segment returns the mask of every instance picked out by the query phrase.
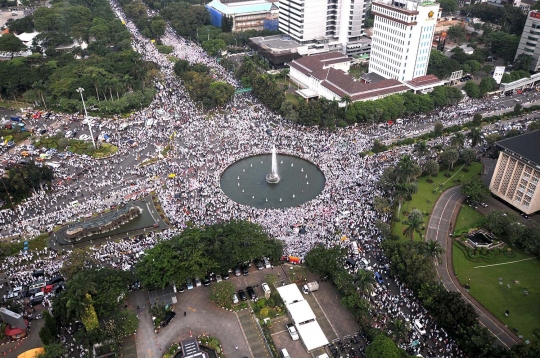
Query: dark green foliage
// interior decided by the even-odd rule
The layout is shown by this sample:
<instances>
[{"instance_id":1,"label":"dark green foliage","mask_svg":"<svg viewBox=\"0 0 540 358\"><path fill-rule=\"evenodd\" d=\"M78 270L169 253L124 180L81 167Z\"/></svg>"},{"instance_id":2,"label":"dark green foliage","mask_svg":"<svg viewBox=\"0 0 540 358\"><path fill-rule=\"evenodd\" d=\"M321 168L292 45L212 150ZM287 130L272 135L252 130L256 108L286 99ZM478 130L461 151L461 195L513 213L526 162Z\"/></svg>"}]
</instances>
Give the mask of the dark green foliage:
<instances>
[{"instance_id":1,"label":"dark green foliage","mask_svg":"<svg viewBox=\"0 0 540 358\"><path fill-rule=\"evenodd\" d=\"M4 201L6 205L11 205L11 201L15 205L32 194L33 190L39 190L42 188L49 188L53 177L53 170L47 166L39 167L32 161L26 165L13 167L7 171L7 177L2 177L1 179L3 183L0 186L0 198Z\"/></svg>"},{"instance_id":2,"label":"dark green foliage","mask_svg":"<svg viewBox=\"0 0 540 358\"><path fill-rule=\"evenodd\" d=\"M233 18L230 16L223 16L222 21L221 27L222 31L226 33L230 33L231 32L233 28L234 22Z\"/></svg>"},{"instance_id":3,"label":"dark green foliage","mask_svg":"<svg viewBox=\"0 0 540 358\"><path fill-rule=\"evenodd\" d=\"M178 60L174 66L175 74L181 78L192 100L196 102L202 103L205 109L208 109L221 106L225 104L231 99L234 94L234 88L228 83L220 81L215 81L211 75L208 67L203 64L198 64L190 65L188 61L182 60Z\"/></svg>"},{"instance_id":4,"label":"dark green foliage","mask_svg":"<svg viewBox=\"0 0 540 358\"><path fill-rule=\"evenodd\" d=\"M209 271L223 272L241 263L265 256L277 261L282 256L282 245L281 241L270 239L260 226L246 221L233 221L225 223L215 224L202 229L194 228L184 230L180 235L169 240L161 242L153 248L145 252L145 256L137 265L137 274L144 287L161 288L173 283L180 285L185 283L187 279L195 277L202 277Z\"/></svg>"}]
</instances>

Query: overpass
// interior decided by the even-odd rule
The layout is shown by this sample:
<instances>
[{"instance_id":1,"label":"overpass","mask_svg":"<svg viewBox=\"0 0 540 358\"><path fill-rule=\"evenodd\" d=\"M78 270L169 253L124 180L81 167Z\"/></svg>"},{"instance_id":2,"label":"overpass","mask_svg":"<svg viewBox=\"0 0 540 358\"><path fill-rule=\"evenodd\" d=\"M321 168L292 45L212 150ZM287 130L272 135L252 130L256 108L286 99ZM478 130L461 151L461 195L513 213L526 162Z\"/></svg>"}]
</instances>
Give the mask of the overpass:
<instances>
[{"instance_id":1,"label":"overpass","mask_svg":"<svg viewBox=\"0 0 540 358\"><path fill-rule=\"evenodd\" d=\"M527 78L523 78L509 83L501 83L500 88L502 92L517 90L518 89L531 88L533 87L540 82L540 73L536 73L538 74L534 74Z\"/></svg>"}]
</instances>

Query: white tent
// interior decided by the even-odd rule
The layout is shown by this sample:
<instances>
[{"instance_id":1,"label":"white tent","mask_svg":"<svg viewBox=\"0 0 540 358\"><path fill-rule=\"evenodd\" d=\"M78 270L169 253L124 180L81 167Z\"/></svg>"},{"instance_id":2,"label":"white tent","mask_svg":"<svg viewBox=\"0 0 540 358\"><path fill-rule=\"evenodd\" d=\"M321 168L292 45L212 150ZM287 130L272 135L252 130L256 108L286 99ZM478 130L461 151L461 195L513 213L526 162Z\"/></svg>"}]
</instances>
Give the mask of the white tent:
<instances>
[{"instance_id":1,"label":"white tent","mask_svg":"<svg viewBox=\"0 0 540 358\"><path fill-rule=\"evenodd\" d=\"M317 321L313 321L305 324L296 325L297 330L307 351L310 352L316 349L324 346L329 343L325 335Z\"/></svg>"}]
</instances>

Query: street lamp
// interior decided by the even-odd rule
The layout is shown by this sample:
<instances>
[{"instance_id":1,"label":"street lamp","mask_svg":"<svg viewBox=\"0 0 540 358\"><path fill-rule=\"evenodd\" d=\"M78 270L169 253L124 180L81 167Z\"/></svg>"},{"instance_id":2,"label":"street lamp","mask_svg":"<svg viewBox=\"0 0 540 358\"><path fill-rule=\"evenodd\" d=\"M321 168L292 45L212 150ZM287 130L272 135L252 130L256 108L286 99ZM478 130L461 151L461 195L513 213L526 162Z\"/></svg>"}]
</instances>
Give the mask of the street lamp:
<instances>
[{"instance_id":1,"label":"street lamp","mask_svg":"<svg viewBox=\"0 0 540 358\"><path fill-rule=\"evenodd\" d=\"M96 146L92 130L92 128L89 121L88 120L87 110L85 104L84 98L83 96L84 88L80 87L75 90L79 93L80 93L82 101L85 114L85 120L87 120L87 123L89 128L92 141L94 148L96 148Z\"/></svg>"}]
</instances>

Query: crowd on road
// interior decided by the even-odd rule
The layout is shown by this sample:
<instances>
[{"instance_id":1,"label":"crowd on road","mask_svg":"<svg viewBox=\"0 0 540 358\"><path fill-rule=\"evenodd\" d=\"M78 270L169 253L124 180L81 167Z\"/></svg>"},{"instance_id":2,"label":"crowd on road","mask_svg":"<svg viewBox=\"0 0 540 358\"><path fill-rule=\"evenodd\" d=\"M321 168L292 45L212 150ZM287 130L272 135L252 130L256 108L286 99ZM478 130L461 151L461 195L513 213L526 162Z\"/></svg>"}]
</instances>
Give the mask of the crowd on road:
<instances>
[{"instance_id":1,"label":"crowd on road","mask_svg":"<svg viewBox=\"0 0 540 358\"><path fill-rule=\"evenodd\" d=\"M118 16L124 20L133 37L133 46L146 60L155 62L160 66L163 76L156 86L158 93L149 107L133 114L130 122L139 124L111 134L112 140L120 148L114 156L99 160L77 154L65 159L64 167L54 170L63 180L56 180L53 193L40 190L14 210L0 211L0 223L3 233L15 236L51 231L54 227L155 192L166 215L171 221L171 227L163 232L92 245L93 256L103 264L127 270L133 267L142 252L156 244L158 236L167 239L180 232L189 222L202 225L233 219L244 219L260 224L269 234L285 242L285 254L303 258L315 244L348 246L353 241L362 247L367 258L380 268L387 262L380 252L381 237L375 227L376 219L387 220L374 210L372 203L375 196L384 194L377 188L377 181L384 169L395 164L403 152L411 152L411 146L361 159L357 154L371 148L374 135L384 134L393 137L414 133L418 126L440 121L448 125L469 121L472 114L487 107L485 103L475 100L428 117L412 119L402 126L369 129L354 127L333 131L295 126L283 121L280 116L270 111L249 94L236 95L232 102L208 118L192 103L181 82L174 75L172 62L158 51L152 42L141 35L116 1L111 0L111 6ZM281 209L261 209L237 204L227 197L220 188L221 173L232 163L244 157L269 152L273 144L279 152L299 156L316 164L325 173L326 186L317 198L299 206ZM418 320L427 327L427 336L437 357L458 357L463 355L443 330L431 324L427 312L421 307L408 289L395 280L399 291L392 294L387 285L379 285L371 299L375 307L385 314L379 323L382 327L390 317L401 315L411 321ZM49 277L58 272L62 263L53 251L39 253L39 260L30 262L26 253L6 259L1 268L8 276L12 286L30 284L33 271L39 266ZM196 44L180 38L168 27L162 43L173 47L175 56L193 63L203 63L211 68L215 76L238 87L238 82ZM73 247L67 247L61 252L64 259ZM421 338L417 333L412 333L411 342ZM168 153L160 155L164 147L170 147ZM131 142L137 141L139 146L127 145ZM149 117L154 123L147 127ZM294 227L304 227L301 233Z\"/></svg>"}]
</instances>

